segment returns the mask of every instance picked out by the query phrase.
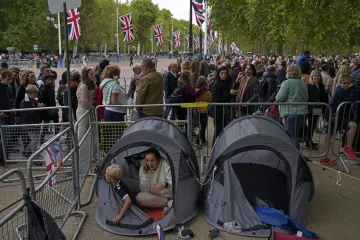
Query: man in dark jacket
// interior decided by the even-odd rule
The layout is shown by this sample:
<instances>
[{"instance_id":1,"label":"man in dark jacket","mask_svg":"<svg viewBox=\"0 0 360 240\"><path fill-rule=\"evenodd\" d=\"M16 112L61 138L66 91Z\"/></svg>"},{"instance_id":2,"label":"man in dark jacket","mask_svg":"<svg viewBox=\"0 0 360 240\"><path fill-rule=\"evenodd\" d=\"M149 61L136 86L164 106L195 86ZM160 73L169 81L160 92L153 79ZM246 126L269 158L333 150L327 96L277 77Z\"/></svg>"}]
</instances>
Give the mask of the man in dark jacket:
<instances>
[{"instance_id":1,"label":"man in dark jacket","mask_svg":"<svg viewBox=\"0 0 360 240\"><path fill-rule=\"evenodd\" d=\"M106 67L107 66L110 64L110 61L106 59L102 59L99 64L98 68L94 75L96 80L96 83L99 84L100 84L101 80L101 75L103 71Z\"/></svg>"},{"instance_id":2,"label":"man in dark jacket","mask_svg":"<svg viewBox=\"0 0 360 240\"><path fill-rule=\"evenodd\" d=\"M81 80L80 81L81 76L80 73L74 73L71 77L70 85L71 95L71 105L73 113L73 118L76 122L76 111L78 107L78 102L76 93ZM64 91L63 98L64 106L69 106L68 99L68 88L66 87ZM69 120L69 118L67 114L66 118L68 122ZM64 111L64 112L68 114L68 111Z\"/></svg>"},{"instance_id":3,"label":"man in dark jacket","mask_svg":"<svg viewBox=\"0 0 360 240\"><path fill-rule=\"evenodd\" d=\"M178 85L178 77L177 70L178 66L177 63L173 62L172 61L169 65L169 71L165 74L164 79L165 102L166 104L170 103L168 101L170 97ZM170 112L171 110L170 120L175 120L175 111L169 107L166 106L165 109L164 114L164 118L167 119Z\"/></svg>"},{"instance_id":4,"label":"man in dark jacket","mask_svg":"<svg viewBox=\"0 0 360 240\"><path fill-rule=\"evenodd\" d=\"M279 68L276 72L277 79L279 84L280 84L286 80L286 72L287 68L286 65L286 61L282 61L281 64L281 68Z\"/></svg>"},{"instance_id":5,"label":"man in dark jacket","mask_svg":"<svg viewBox=\"0 0 360 240\"><path fill-rule=\"evenodd\" d=\"M40 104L44 104L44 107L56 107L55 92L55 81L57 77L56 72L52 72L44 78L44 85L40 88L40 92L38 100ZM52 121L55 123L59 123L59 120L58 109L56 108L48 110L42 112L42 120L46 123L50 123L48 122ZM43 131L40 138L40 144L43 144L44 142L45 135L44 131ZM55 127L55 132L58 133L59 131L59 126Z\"/></svg>"},{"instance_id":6,"label":"man in dark jacket","mask_svg":"<svg viewBox=\"0 0 360 240\"><path fill-rule=\"evenodd\" d=\"M142 62L142 71L144 74L140 79L136 91L136 105L140 105L144 104L148 105L159 104L163 104L164 92L163 78L162 74L156 71L154 63L151 59L144 59ZM164 111L163 106L147 107L141 107L137 108L140 118L143 118L149 116L163 117Z\"/></svg>"},{"instance_id":7,"label":"man in dark jacket","mask_svg":"<svg viewBox=\"0 0 360 240\"><path fill-rule=\"evenodd\" d=\"M11 109L11 104L9 96L9 90L8 90L13 78L12 73L8 70L3 70L0 75L1 79L0 86L0 125L10 125L11 123L11 113L7 112L2 112L2 110L7 110ZM4 139L1 140L5 142L5 146L8 156L9 152L9 151L12 147L11 141L8 140L11 138L9 128L3 128L3 135ZM0 160L0 166L4 166L4 164L2 144L0 144L1 145L0 150L0 155L1 153Z\"/></svg>"}]
</instances>

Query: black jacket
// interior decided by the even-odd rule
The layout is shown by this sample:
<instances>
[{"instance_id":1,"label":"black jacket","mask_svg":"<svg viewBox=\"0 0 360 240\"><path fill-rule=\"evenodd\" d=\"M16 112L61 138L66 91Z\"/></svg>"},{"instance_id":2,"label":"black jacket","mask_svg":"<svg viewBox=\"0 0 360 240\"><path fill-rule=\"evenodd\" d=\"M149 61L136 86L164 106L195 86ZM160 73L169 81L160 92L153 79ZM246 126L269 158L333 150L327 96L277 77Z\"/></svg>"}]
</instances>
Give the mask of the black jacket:
<instances>
[{"instance_id":1,"label":"black jacket","mask_svg":"<svg viewBox=\"0 0 360 240\"><path fill-rule=\"evenodd\" d=\"M164 77L164 83L165 99L169 99L171 95L174 91L178 85L178 79L177 74L175 77L171 72L167 72Z\"/></svg>"},{"instance_id":2,"label":"black jacket","mask_svg":"<svg viewBox=\"0 0 360 240\"><path fill-rule=\"evenodd\" d=\"M51 107L56 106L55 93L54 87L53 86L44 84L44 85L41 86L39 94L39 99L37 100L41 103L45 104L45 107Z\"/></svg>"},{"instance_id":3,"label":"black jacket","mask_svg":"<svg viewBox=\"0 0 360 240\"><path fill-rule=\"evenodd\" d=\"M286 80L286 67L282 67L282 68L277 70L276 73L276 74L278 81L280 84Z\"/></svg>"},{"instance_id":4,"label":"black jacket","mask_svg":"<svg viewBox=\"0 0 360 240\"><path fill-rule=\"evenodd\" d=\"M11 104L9 96L9 86L4 84L0 82L0 111L3 110L7 110L11 109ZM6 113L6 115L11 115L8 113Z\"/></svg>"},{"instance_id":5,"label":"black jacket","mask_svg":"<svg viewBox=\"0 0 360 240\"><path fill-rule=\"evenodd\" d=\"M41 111L22 111L21 114L21 120L22 124L37 124L41 123L41 119L40 115ZM26 95L24 99L21 103L20 107L21 109L36 108L38 107L38 101L33 102L32 103Z\"/></svg>"}]
</instances>

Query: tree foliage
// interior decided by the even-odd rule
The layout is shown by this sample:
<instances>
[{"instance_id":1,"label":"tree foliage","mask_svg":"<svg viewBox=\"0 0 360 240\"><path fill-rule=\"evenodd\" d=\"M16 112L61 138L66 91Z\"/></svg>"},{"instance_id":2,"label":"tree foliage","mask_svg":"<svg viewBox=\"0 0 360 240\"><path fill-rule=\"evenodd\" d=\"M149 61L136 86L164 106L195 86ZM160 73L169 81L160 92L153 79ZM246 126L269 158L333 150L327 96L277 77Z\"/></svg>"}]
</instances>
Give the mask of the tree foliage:
<instances>
[{"instance_id":1,"label":"tree foliage","mask_svg":"<svg viewBox=\"0 0 360 240\"><path fill-rule=\"evenodd\" d=\"M265 52L274 51L280 54L284 52L289 53L293 53L308 49L314 52L321 53L334 53L347 54L358 49L360 43L357 35L360 30L360 17L358 13L360 9L360 5L355 1L351 0L337 1L339 0L304 0L300 1L296 0L209 0L214 20L215 29L221 32L225 39L229 41L235 41L240 48L244 50L250 50L254 52Z\"/></svg>"},{"instance_id":2,"label":"tree foliage","mask_svg":"<svg viewBox=\"0 0 360 240\"><path fill-rule=\"evenodd\" d=\"M182 20L174 19L170 11L166 9L161 9L150 0L134 0L129 3L129 1L103 0L83 0L80 10L80 16L81 36L77 44L79 52L87 52L91 51L98 52L104 48L107 43L109 52L116 52L116 9L118 3L119 16L127 14L131 12L132 16L135 38L132 42L123 42L123 33L119 22L119 38L120 52L127 52L129 44L134 52L139 42L141 44L142 52L151 52L151 36L154 36L152 28L155 24L163 24L163 35L164 45L157 47L154 37L154 50L163 51L169 51L171 46L170 42L171 38L171 25L173 21L173 31L181 30L181 36L183 37L188 34L188 21ZM46 19L47 14L49 13L47 0L18 0L14 1L6 0L2 0L0 11L0 50L9 47L15 47L19 50L33 52L33 45L38 45L40 51L49 52L50 46L50 40L49 33L51 28L53 39L53 44L54 52L57 53L58 45L58 33L54 26L57 22L57 16L54 15L55 21L50 27L50 23ZM61 12L61 26L62 50L64 50L64 16ZM74 45L76 41L70 41L70 51Z\"/></svg>"}]
</instances>

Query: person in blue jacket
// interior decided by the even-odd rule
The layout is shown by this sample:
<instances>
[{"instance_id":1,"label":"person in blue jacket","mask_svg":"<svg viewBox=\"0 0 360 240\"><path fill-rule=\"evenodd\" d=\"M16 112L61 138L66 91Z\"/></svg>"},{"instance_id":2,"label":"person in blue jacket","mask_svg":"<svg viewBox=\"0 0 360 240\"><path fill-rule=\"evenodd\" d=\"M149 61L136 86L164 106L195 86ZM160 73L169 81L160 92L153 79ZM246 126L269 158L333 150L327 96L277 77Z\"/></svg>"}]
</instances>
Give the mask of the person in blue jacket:
<instances>
[{"instance_id":1,"label":"person in blue jacket","mask_svg":"<svg viewBox=\"0 0 360 240\"><path fill-rule=\"evenodd\" d=\"M310 57L310 52L306 50L306 51L303 52L303 53L298 59L296 63L296 64L299 68L301 64L301 62L305 61L309 61Z\"/></svg>"}]
</instances>

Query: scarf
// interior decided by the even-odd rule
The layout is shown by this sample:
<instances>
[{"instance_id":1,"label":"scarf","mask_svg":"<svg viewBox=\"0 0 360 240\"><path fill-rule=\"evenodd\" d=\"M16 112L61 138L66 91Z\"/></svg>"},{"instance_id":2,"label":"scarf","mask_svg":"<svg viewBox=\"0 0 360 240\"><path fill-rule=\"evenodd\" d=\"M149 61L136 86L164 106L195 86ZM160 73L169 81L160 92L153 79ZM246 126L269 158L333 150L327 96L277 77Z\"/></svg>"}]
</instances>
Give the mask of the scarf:
<instances>
[{"instance_id":1,"label":"scarf","mask_svg":"<svg viewBox=\"0 0 360 240\"><path fill-rule=\"evenodd\" d=\"M100 83L100 88L103 89L103 97L102 104L105 105L109 105L110 103L110 101L112 90L118 82L117 79L107 78Z\"/></svg>"},{"instance_id":2,"label":"scarf","mask_svg":"<svg viewBox=\"0 0 360 240\"><path fill-rule=\"evenodd\" d=\"M239 87L236 99L236 103L242 103L242 100L248 85L252 77L251 76L248 80L247 76L245 76L240 80Z\"/></svg>"}]
</instances>

